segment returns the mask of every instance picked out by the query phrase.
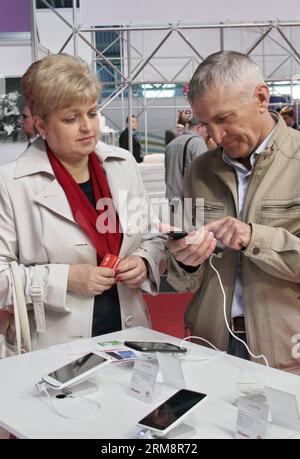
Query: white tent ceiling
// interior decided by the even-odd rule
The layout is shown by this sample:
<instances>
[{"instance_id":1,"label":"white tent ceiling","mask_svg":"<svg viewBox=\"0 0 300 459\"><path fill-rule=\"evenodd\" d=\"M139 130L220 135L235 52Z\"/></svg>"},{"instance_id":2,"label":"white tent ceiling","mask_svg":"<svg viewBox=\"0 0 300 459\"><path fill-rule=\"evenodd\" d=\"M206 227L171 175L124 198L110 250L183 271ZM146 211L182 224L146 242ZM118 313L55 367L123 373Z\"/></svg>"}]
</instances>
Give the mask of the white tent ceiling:
<instances>
[{"instance_id":1,"label":"white tent ceiling","mask_svg":"<svg viewBox=\"0 0 300 459\"><path fill-rule=\"evenodd\" d=\"M289 80L300 73L300 10L298 2L294 0L286 0L285 2L265 1L261 9L262 0L253 0L249 3L238 0L215 0L212 8L205 0L190 0L186 2L179 0L154 0L150 2L145 0L129 0L124 7L124 0L110 0L108 9L105 0L81 0L80 19L81 28L88 30L92 26L106 26L111 23L130 30L130 48L124 47L123 75L137 83L146 82L187 82L200 61L208 55L221 49L232 49L250 54L260 66L267 80ZM132 74L128 74L127 55L130 55ZM126 45L127 35L123 32L122 37Z\"/></svg>"},{"instance_id":2,"label":"white tent ceiling","mask_svg":"<svg viewBox=\"0 0 300 459\"><path fill-rule=\"evenodd\" d=\"M295 0L287 0L283 1L275 0L265 0L262 4L262 0L251 0L251 2L244 2L240 0L215 0L211 5L205 0L189 0L185 2L181 0L140 0L110 0L108 5L106 0L80 0L81 12L80 21L84 26L116 24L129 25L146 25L173 24L184 23L189 24L214 24L230 22L253 22L275 20L287 21L300 19L300 12L299 3Z\"/></svg>"}]
</instances>

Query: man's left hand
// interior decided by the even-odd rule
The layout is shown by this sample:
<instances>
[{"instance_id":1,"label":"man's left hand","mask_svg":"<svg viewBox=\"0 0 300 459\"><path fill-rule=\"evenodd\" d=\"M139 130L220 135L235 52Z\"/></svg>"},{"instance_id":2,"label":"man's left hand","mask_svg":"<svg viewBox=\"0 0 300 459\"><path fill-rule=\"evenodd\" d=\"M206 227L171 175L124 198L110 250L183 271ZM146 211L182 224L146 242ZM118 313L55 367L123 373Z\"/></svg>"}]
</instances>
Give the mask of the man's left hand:
<instances>
[{"instance_id":1,"label":"man's left hand","mask_svg":"<svg viewBox=\"0 0 300 459\"><path fill-rule=\"evenodd\" d=\"M225 217L225 218L217 220L204 226L204 230L205 229L214 233L214 237L218 240L225 246L235 250L240 250L247 247L250 241L251 237L251 226L235 218L231 217Z\"/></svg>"}]
</instances>

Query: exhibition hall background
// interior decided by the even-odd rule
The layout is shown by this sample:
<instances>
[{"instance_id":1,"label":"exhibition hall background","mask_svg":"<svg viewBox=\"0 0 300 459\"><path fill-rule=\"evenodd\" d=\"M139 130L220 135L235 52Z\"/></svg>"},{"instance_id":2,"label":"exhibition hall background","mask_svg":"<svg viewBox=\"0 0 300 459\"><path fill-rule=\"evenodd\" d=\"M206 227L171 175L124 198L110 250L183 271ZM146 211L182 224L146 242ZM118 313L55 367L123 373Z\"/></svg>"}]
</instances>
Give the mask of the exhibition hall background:
<instances>
[{"instance_id":1,"label":"exhibition hall background","mask_svg":"<svg viewBox=\"0 0 300 459\"><path fill-rule=\"evenodd\" d=\"M164 154L164 131L175 124L178 110L189 109L186 96L187 84L198 64L208 55L221 49L233 49L249 54L260 66L269 85L272 96L271 109L287 105L294 105L299 125L300 77L300 23L299 4L293 0L279 1L265 1L262 9L261 0L245 3L238 0L216 0L212 9L202 0L190 0L186 3L179 0L152 0L150 4L147 0L112 0L108 3L101 0L1 0L0 5L0 164L15 159L26 148L26 140L18 123L12 126L4 119L3 108L7 102L8 94L13 94L20 113L23 106L19 80L31 62L51 53L65 52L81 56L99 75L103 83L103 94L99 104L101 113L103 140L109 143L117 143L118 134L125 126L125 119L128 114L135 114L139 121L139 135L147 158L156 153ZM183 335L183 312L191 297L190 293L175 294L162 277L162 293L156 298L146 298L151 310L154 328L179 336ZM157 175L152 175L160 187L163 178L163 170L157 165ZM164 194L163 186L156 193Z\"/></svg>"}]
</instances>

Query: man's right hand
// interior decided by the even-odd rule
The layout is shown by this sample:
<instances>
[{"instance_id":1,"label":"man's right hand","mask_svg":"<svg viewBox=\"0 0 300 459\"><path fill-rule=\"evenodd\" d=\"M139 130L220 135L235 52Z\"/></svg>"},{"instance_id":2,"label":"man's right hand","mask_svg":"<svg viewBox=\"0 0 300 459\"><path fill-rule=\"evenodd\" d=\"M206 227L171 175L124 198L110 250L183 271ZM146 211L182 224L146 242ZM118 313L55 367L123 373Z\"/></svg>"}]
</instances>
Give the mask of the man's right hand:
<instances>
[{"instance_id":1,"label":"man's right hand","mask_svg":"<svg viewBox=\"0 0 300 459\"><path fill-rule=\"evenodd\" d=\"M87 295L100 295L106 290L110 289L115 283L116 285L115 273L112 269L108 268L103 268L87 264L78 264L74 265L70 265L69 269L67 290L78 294Z\"/></svg>"},{"instance_id":2,"label":"man's right hand","mask_svg":"<svg viewBox=\"0 0 300 459\"><path fill-rule=\"evenodd\" d=\"M194 231L190 233L185 237L179 240L174 240L173 238L169 238L166 244L169 249L176 259L178 261L186 265L195 267L201 265L211 254L215 250L216 244L216 240L213 233L204 229L200 231Z\"/></svg>"}]
</instances>

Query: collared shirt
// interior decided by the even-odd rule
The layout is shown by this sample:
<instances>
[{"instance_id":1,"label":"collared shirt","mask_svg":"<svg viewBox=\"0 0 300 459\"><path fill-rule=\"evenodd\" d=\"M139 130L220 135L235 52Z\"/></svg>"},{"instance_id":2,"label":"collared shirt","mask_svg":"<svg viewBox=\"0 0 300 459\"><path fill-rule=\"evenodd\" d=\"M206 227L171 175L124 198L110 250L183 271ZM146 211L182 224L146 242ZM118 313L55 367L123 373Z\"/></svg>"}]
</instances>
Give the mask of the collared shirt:
<instances>
[{"instance_id":1,"label":"collared shirt","mask_svg":"<svg viewBox=\"0 0 300 459\"><path fill-rule=\"evenodd\" d=\"M35 136L28 139L28 142L27 147L28 149L31 145L32 144L34 143L36 139L40 137L39 134L36 134Z\"/></svg>"},{"instance_id":2,"label":"collared shirt","mask_svg":"<svg viewBox=\"0 0 300 459\"><path fill-rule=\"evenodd\" d=\"M248 187L250 176L254 169L258 157L266 148L275 128L271 132L252 154L250 158L251 169L247 169L243 164L232 158L224 151L223 154L223 160L228 164L234 168L237 177L238 185L238 218L243 221L243 215L244 205ZM243 298L242 265L242 254L238 251L237 269L231 313L232 318L243 315L245 310Z\"/></svg>"}]
</instances>

